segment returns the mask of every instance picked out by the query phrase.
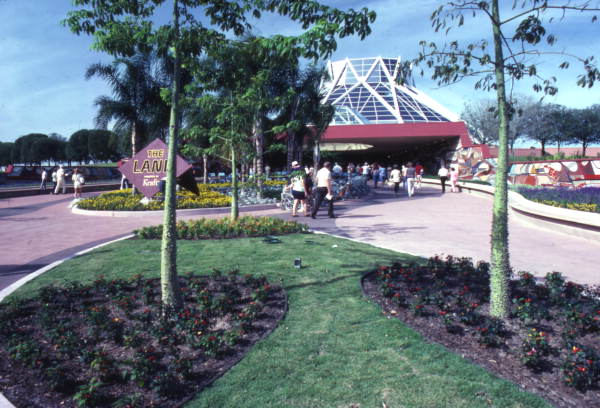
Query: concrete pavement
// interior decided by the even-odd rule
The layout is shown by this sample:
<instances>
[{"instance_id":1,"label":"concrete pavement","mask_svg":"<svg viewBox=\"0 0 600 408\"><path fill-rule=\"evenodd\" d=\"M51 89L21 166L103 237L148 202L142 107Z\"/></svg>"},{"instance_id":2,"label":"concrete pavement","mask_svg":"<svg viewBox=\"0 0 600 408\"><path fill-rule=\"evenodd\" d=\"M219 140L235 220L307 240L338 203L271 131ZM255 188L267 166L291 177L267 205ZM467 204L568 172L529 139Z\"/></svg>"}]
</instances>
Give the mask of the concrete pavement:
<instances>
[{"instance_id":1,"label":"concrete pavement","mask_svg":"<svg viewBox=\"0 0 600 408\"><path fill-rule=\"evenodd\" d=\"M335 203L337 219L326 218L326 209L321 210L316 221L307 216L295 219L310 225L312 229L399 251L427 257L437 254L448 254L471 257L475 260L489 260L489 243L492 200L459 193L442 193L435 188L426 187L410 199L404 193L396 198L391 190L376 190L369 198ZM153 214L132 218L94 217L72 214L68 207L72 196L43 195L0 200L0 289L39 268L89 247L130 234L133 229L162 223L162 216ZM540 276L551 271L560 271L570 279L581 283L600 284L600 275L595 261L600 250L600 243L536 228L517 220L510 220L510 260L515 271L526 270ZM256 215L265 215L292 218L276 208L251 212ZM178 216L178 219L198 218L202 215ZM227 216L223 214L211 214L206 217Z\"/></svg>"}]
</instances>

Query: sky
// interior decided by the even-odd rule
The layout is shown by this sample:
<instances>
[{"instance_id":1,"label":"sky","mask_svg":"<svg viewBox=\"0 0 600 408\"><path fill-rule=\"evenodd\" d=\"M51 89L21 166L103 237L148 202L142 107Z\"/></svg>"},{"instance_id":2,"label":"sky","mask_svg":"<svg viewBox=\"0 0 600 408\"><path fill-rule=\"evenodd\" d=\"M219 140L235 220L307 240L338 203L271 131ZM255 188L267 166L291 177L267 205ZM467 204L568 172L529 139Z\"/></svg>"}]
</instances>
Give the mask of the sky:
<instances>
[{"instance_id":1,"label":"sky","mask_svg":"<svg viewBox=\"0 0 600 408\"><path fill-rule=\"evenodd\" d=\"M70 0L0 0L0 128L0 142L8 142L28 133L57 133L67 138L77 130L94 127L95 106L93 100L102 95L110 95L110 88L99 78L85 79L84 74L87 67L95 62L110 63L113 57L91 49L92 39L86 36L77 36L60 24L72 7ZM331 60L377 56L410 59L418 54L420 40L442 42L450 40L465 42L489 37L490 27L484 20L467 18L464 27L453 30L446 36L434 33L429 18L434 9L446 2L433 0L324 0L328 4L345 9L366 7L377 12L377 18L372 27L372 34L362 41L355 37L340 39ZM595 55L600 58L600 23L590 23L591 16L581 14L552 24L548 28L559 40L553 51L564 51L584 57ZM574 62L569 70L564 71L557 68L559 59L544 57L538 60L540 73L558 78L559 93L554 97L546 97L544 101L580 109L600 102L600 84L590 89L578 88L575 83L580 66ZM426 71L424 76L415 75L416 87L459 115L466 103L475 104L483 99L495 97L492 93L474 89L474 80L468 79L454 85L440 87L428 78L431 73ZM260 35L285 34L293 35L302 31L300 27L279 16L267 15L255 23L255 33ZM531 90L531 83L524 81L514 89L519 94L540 97ZM512 0L501 0L501 3L512 4ZM502 11L508 13L511 9L507 8Z\"/></svg>"}]
</instances>

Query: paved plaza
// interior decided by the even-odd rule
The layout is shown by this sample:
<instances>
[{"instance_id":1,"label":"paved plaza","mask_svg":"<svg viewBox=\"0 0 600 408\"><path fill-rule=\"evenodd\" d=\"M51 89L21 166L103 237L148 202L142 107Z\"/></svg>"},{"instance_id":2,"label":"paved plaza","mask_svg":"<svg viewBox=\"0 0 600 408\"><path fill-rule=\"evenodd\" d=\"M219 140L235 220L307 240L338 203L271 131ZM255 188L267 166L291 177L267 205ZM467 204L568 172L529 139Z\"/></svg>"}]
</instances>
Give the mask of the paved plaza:
<instances>
[{"instance_id":1,"label":"paved plaza","mask_svg":"<svg viewBox=\"0 0 600 408\"><path fill-rule=\"evenodd\" d=\"M439 254L470 257L476 260L489 260L489 248L492 200L463 193L442 193L437 188L425 187L410 199L405 195L395 197L390 190L376 190L367 198L335 203L337 219L327 218L325 209L320 211L316 220L302 216L295 219L307 224L314 230L352 239L377 246L426 257ZM68 195L39 195L0 200L0 289L44 266L87 248L128 235L136 228L162 223L161 214L146 214L141 217L104 217L76 215L68 208L72 198ZM571 280L581 283L600 284L600 274L596 263L597 255L600 251L600 243L532 226L522 221L510 219L510 249L511 263L515 271L526 270L540 276L551 271L560 271ZM244 212L260 216L265 215L292 219L277 208ZM178 220L200 218L204 215L184 216L178 215ZM220 214L209 214L205 217L228 216L227 211Z\"/></svg>"}]
</instances>

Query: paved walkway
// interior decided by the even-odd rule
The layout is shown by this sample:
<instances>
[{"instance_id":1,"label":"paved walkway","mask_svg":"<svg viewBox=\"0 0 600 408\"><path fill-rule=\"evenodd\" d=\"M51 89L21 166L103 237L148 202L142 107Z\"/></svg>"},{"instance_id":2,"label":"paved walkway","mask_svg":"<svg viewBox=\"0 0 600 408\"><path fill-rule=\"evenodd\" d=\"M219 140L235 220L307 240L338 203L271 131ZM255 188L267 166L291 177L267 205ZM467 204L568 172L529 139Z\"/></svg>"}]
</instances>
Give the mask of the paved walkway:
<instances>
[{"instance_id":1,"label":"paved walkway","mask_svg":"<svg viewBox=\"0 0 600 408\"><path fill-rule=\"evenodd\" d=\"M336 203L336 219L326 218L326 210L321 210L317 219L298 217L298 221L308 223L313 229L400 251L428 257L437 254L448 254L471 257L475 260L489 260L489 243L492 200L465 194L440 193L436 188L427 187L410 199L405 194L395 198L390 190L378 190L368 199ZM158 215L130 218L94 217L72 214L68 207L72 196L43 195L0 200L0 289L39 268L89 247L130 234L134 228L162 223L162 216ZM561 271L572 280L583 283L600 284L600 275L596 261L600 248L600 244L568 235L541 230L518 221L510 221L510 242L511 262L515 270L527 270L540 276L550 271ZM278 209L253 211L257 215L267 215L290 218ZM194 219L202 216L180 216L179 219ZM214 214L207 217L227 216Z\"/></svg>"}]
</instances>

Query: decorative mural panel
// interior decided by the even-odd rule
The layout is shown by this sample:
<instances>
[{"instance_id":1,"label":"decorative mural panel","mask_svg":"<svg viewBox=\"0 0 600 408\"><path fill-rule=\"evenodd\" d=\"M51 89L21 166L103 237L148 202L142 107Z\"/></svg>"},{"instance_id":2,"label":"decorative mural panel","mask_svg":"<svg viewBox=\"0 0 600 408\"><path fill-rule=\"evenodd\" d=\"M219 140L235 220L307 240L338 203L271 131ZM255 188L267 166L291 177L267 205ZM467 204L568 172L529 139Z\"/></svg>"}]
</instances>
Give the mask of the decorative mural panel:
<instances>
[{"instance_id":1,"label":"decorative mural panel","mask_svg":"<svg viewBox=\"0 0 600 408\"><path fill-rule=\"evenodd\" d=\"M509 165L508 180L509 184L522 184L534 186L579 187L591 185L600 186L600 160L578 159L576 160L568 160L529 162L520 162ZM489 182L493 184L496 166L496 158L486 158L482 146L473 146L456 150L452 158L450 166L458 166L459 178L463 180L479 180Z\"/></svg>"}]
</instances>

